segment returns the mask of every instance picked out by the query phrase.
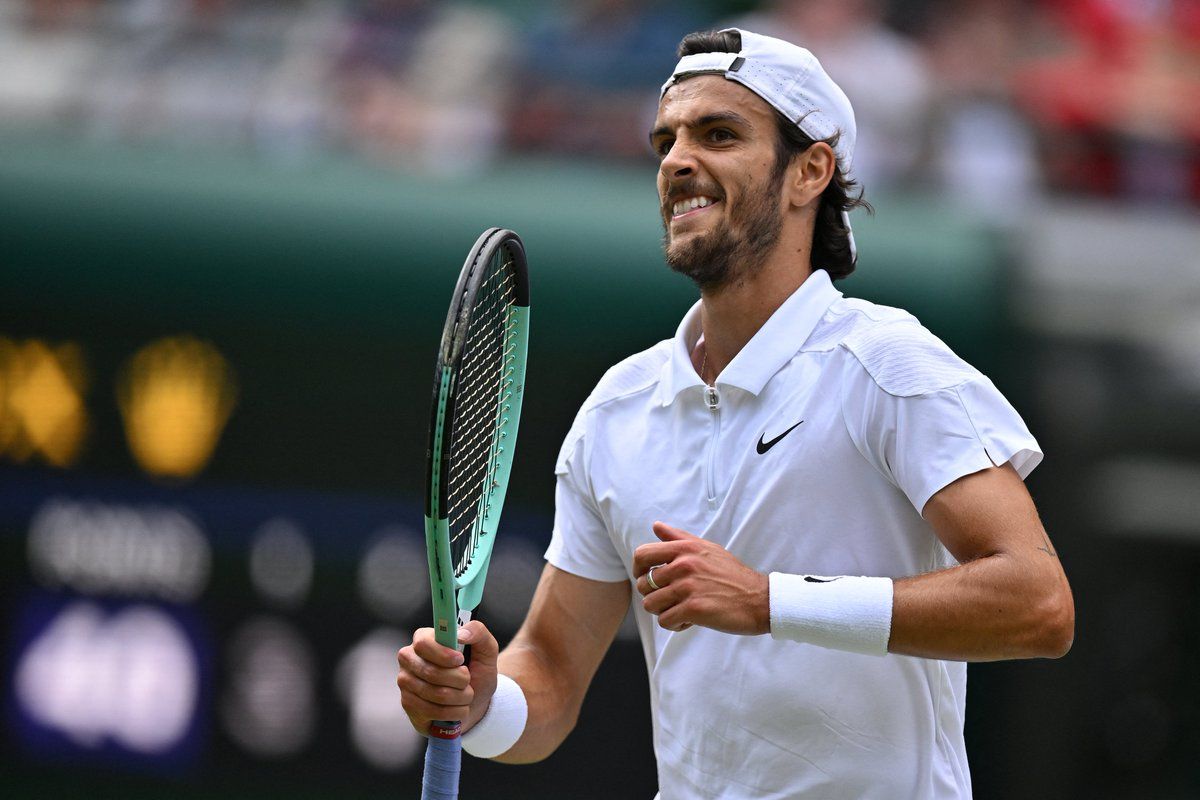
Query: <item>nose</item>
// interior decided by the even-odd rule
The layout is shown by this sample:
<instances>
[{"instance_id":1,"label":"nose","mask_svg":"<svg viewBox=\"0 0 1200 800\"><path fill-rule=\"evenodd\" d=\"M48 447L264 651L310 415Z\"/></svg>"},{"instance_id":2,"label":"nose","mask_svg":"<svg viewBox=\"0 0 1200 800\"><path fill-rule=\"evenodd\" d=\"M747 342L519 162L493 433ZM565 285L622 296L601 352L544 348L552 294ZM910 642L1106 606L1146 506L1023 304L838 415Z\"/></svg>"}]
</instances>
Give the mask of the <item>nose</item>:
<instances>
[{"instance_id":1,"label":"nose","mask_svg":"<svg viewBox=\"0 0 1200 800\"><path fill-rule=\"evenodd\" d=\"M690 176L696 171L696 165L693 148L681 138L673 142L669 150L660 163L660 173L669 181Z\"/></svg>"}]
</instances>

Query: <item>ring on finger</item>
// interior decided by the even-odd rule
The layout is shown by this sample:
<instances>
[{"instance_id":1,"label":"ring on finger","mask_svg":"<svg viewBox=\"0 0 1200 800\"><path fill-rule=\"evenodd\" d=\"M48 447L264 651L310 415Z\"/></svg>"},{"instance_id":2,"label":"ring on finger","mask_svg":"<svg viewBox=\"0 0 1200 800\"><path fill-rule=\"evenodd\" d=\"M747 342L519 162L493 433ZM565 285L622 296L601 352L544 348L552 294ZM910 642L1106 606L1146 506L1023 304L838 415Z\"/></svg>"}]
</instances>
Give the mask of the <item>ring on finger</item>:
<instances>
[{"instance_id":1,"label":"ring on finger","mask_svg":"<svg viewBox=\"0 0 1200 800\"><path fill-rule=\"evenodd\" d=\"M666 565L664 564L658 564L649 568L647 575L647 581L652 590L657 590L661 588L656 582L654 578L654 570Z\"/></svg>"}]
</instances>

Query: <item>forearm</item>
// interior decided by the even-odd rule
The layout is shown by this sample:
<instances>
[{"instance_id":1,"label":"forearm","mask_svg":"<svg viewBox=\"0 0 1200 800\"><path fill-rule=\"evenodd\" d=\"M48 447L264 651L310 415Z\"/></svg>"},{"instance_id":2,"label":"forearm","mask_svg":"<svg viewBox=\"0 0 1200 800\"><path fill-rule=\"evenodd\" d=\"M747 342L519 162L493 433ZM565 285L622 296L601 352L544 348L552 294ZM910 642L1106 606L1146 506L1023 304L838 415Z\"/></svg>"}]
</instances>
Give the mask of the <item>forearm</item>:
<instances>
[{"instance_id":1,"label":"forearm","mask_svg":"<svg viewBox=\"0 0 1200 800\"><path fill-rule=\"evenodd\" d=\"M947 549L961 562L959 566L894 582L893 621L889 646L890 652L930 658L978 661L1039 657L1060 657L1070 648L1074 630L1074 605L1067 578L1031 499L1016 471L1008 465L967 475L940 490L927 503L922 513Z\"/></svg>"},{"instance_id":2,"label":"forearm","mask_svg":"<svg viewBox=\"0 0 1200 800\"><path fill-rule=\"evenodd\" d=\"M730 633L755 635L769 632L774 638L876 656L892 653L929 658L976 661L1061 656L1070 648L1074 626L1073 600L1065 574L1020 477L1010 466L976 472L942 488L925 506L925 514L942 544L962 563L950 569L895 581L885 577L804 575L775 572L767 576L750 569L721 546L657 521L653 530L662 542L641 545L635 552L634 571L645 611L658 616L658 625L673 631L695 624Z\"/></svg>"},{"instance_id":3,"label":"forearm","mask_svg":"<svg viewBox=\"0 0 1200 800\"><path fill-rule=\"evenodd\" d=\"M574 727L581 705L582 695L576 699L571 687L563 685L549 658L535 646L514 642L500 656L499 671L515 680L521 688L528 706L528 716L525 728L517 743L509 750L494 759L501 762L516 764L540 761L554 752Z\"/></svg>"},{"instance_id":4,"label":"forearm","mask_svg":"<svg viewBox=\"0 0 1200 800\"><path fill-rule=\"evenodd\" d=\"M628 608L630 588L627 582L603 583L580 578L547 566L524 625L498 659L499 672L515 680L524 693L528 714L524 730L514 746L494 759L506 763L528 763L544 759L558 747L574 727L588 687Z\"/></svg>"},{"instance_id":5,"label":"forearm","mask_svg":"<svg viewBox=\"0 0 1200 800\"><path fill-rule=\"evenodd\" d=\"M891 632L888 648L891 653L948 660L979 661L1062 656L1070 647L1073 635L1074 613L1070 589L1056 561L1044 563L999 552L948 569L895 581Z\"/></svg>"}]
</instances>

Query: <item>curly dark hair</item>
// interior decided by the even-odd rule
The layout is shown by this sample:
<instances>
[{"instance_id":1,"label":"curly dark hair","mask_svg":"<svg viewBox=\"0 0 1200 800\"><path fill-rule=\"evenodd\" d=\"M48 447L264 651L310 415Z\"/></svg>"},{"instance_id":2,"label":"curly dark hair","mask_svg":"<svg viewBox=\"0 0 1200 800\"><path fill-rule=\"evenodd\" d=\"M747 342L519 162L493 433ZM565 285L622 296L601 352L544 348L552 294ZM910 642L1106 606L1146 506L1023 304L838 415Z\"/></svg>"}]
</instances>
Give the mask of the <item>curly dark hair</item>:
<instances>
[{"instance_id":1,"label":"curly dark hair","mask_svg":"<svg viewBox=\"0 0 1200 800\"><path fill-rule=\"evenodd\" d=\"M846 174L841 164L837 164L834 176L822 194L814 226L811 260L813 267L826 270L834 281L854 272L856 260L851 251L849 232L843 222L842 213L859 207L873 213L872 206L862 197L862 188ZM775 109L777 132L775 174L779 177L796 156L806 151L818 141L824 142L834 149L838 140L838 135L823 140L815 140L807 136L795 123ZM742 48L740 32L734 30L724 31L705 31L690 33L681 40L677 52L680 58L697 53L720 52L739 53Z\"/></svg>"}]
</instances>

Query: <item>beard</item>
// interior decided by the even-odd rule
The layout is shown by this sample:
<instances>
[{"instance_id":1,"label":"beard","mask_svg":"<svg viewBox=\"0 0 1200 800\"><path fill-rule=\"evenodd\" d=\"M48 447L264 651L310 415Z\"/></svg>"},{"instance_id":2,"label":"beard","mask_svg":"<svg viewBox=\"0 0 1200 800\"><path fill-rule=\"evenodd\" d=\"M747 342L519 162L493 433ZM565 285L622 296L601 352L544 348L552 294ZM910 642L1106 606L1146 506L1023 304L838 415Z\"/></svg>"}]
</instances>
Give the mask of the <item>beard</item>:
<instances>
[{"instance_id":1,"label":"beard","mask_svg":"<svg viewBox=\"0 0 1200 800\"><path fill-rule=\"evenodd\" d=\"M707 232L697 234L682 242L673 242L670 231L670 209L664 209L664 227L663 246L666 260L671 269L691 279L702 292L716 290L752 276L760 270L779 239L782 227L782 214L775 203L783 178L781 173L762 187L750 187L742 194L743 200ZM707 192L698 192L687 186L682 194L715 194Z\"/></svg>"}]
</instances>

